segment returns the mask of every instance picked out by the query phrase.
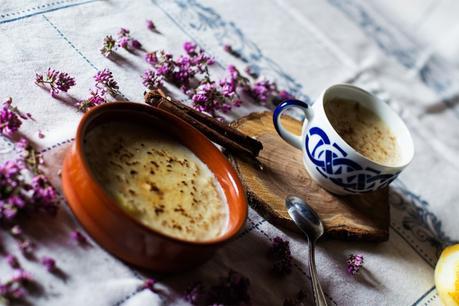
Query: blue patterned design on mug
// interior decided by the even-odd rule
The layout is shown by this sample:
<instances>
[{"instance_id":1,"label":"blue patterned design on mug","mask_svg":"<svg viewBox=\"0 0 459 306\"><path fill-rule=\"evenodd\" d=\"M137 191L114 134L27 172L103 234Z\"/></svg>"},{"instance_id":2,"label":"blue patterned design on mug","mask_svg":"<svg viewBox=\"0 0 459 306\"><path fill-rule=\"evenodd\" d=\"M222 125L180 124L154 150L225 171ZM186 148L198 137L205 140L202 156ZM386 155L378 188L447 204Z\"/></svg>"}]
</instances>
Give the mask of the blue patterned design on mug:
<instances>
[{"instance_id":1,"label":"blue patterned design on mug","mask_svg":"<svg viewBox=\"0 0 459 306\"><path fill-rule=\"evenodd\" d=\"M311 127L306 137L306 152L311 162L316 166L316 170L324 177L330 180L337 185L343 187L346 191L353 192L367 192L376 190L386 186L396 178L399 173L391 174L383 174L379 171L368 167L364 168L356 162L346 158L347 154L337 143L331 143L329 138L323 130L317 127Z\"/></svg>"}]
</instances>

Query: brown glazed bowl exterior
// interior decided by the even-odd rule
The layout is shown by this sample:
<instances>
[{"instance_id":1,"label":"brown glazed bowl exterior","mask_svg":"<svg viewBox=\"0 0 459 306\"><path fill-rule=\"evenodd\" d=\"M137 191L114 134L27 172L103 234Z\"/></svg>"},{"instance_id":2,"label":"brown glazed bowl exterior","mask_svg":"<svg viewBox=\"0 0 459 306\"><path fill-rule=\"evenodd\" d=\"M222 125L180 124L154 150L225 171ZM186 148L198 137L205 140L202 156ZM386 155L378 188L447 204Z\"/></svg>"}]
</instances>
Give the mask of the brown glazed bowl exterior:
<instances>
[{"instance_id":1,"label":"brown glazed bowl exterior","mask_svg":"<svg viewBox=\"0 0 459 306\"><path fill-rule=\"evenodd\" d=\"M82 117L77 130L76 139L66 154L62 171L62 182L64 194L73 212L86 230L100 245L112 254L133 265L159 272L174 272L191 268L204 262L211 257L215 250L237 234L244 224L247 217L247 203L242 185L234 169L223 155L204 135L187 123L175 116L161 110L142 104L130 102L116 102L98 106L93 108ZM108 194L94 176L86 160L83 145L84 136L87 131L102 123L119 120L131 122L144 122L180 141L199 157L215 175L222 187L226 196L229 208L229 220L227 228L224 234L210 241L196 242L187 241L168 236L145 226L123 211Z\"/></svg>"}]
</instances>

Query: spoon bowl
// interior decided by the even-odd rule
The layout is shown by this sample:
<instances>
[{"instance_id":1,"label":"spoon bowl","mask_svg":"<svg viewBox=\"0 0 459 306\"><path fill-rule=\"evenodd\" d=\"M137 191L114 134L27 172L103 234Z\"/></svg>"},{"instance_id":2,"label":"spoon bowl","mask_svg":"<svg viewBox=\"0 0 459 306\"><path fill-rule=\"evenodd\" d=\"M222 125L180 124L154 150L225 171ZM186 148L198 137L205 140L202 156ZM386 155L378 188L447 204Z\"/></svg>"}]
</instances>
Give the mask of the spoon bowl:
<instances>
[{"instance_id":1,"label":"spoon bowl","mask_svg":"<svg viewBox=\"0 0 459 306\"><path fill-rule=\"evenodd\" d=\"M308 238L315 241L324 234L324 228L319 216L317 214L305 201L298 197L294 196L288 196L286 200L286 206L288 210L290 216L298 227L306 234Z\"/></svg>"},{"instance_id":2,"label":"spoon bowl","mask_svg":"<svg viewBox=\"0 0 459 306\"><path fill-rule=\"evenodd\" d=\"M308 239L309 249L309 269L314 297L315 303L318 306L326 306L327 304L322 288L318 279L315 261L315 242L324 234L324 228L319 216L317 214L303 199L295 196L288 196L285 201L285 204L289 214L295 223L304 233Z\"/></svg>"}]
</instances>

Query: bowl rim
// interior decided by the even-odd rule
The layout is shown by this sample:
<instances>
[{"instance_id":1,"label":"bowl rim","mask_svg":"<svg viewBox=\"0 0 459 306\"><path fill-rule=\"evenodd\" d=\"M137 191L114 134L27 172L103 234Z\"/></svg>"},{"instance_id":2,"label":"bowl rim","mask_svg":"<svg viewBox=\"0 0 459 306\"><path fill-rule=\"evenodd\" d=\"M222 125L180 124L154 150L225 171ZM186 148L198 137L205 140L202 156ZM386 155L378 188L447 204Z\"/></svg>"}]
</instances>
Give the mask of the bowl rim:
<instances>
[{"instance_id":1,"label":"bowl rim","mask_svg":"<svg viewBox=\"0 0 459 306\"><path fill-rule=\"evenodd\" d=\"M83 115L78 125L75 140L75 150L81 161L82 169L91 180L95 192L104 199L104 204L109 203L110 207L116 214L121 215L134 224L150 234L157 235L164 239L178 243L193 246L209 246L221 244L234 237L241 229L245 223L248 215L248 204L244 189L235 169L216 146L202 133L191 125L178 117L166 111L147 105L135 102L117 101L104 104L93 107ZM113 109L121 109L133 111L139 111L143 109L144 111L154 115L159 115L162 120L177 123L185 127L184 132L192 134L202 139L208 146L210 150L221 156L224 162L219 165L225 168L235 185L240 199L244 205L240 211L235 225L231 227L221 235L213 239L200 241L195 241L178 238L170 235L165 234L142 223L138 220L127 213L117 204L115 199L109 194L93 174L92 170L87 161L83 146L83 136L87 128L88 124L94 117L104 112ZM230 213L228 217L231 218L231 208ZM195 154L194 150L189 149ZM128 115L126 120L129 121Z\"/></svg>"}]
</instances>

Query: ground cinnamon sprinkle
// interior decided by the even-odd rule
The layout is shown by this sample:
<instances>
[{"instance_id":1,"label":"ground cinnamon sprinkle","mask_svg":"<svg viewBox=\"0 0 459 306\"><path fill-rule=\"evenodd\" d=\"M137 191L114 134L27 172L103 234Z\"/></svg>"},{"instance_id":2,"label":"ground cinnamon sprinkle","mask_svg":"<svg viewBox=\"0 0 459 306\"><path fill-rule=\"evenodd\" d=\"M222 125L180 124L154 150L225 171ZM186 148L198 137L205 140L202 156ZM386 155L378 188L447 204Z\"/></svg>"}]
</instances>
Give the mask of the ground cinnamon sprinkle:
<instances>
[{"instance_id":1,"label":"ground cinnamon sprinkle","mask_svg":"<svg viewBox=\"0 0 459 306\"><path fill-rule=\"evenodd\" d=\"M205 240L214 238L220 235L226 225L228 217L226 200L220 186L214 176L205 165L190 151L186 147L143 126L119 122L102 124L89 132L86 138L85 148L89 163L97 178L117 201L122 208L147 226L172 236L190 240Z\"/></svg>"}]
</instances>

